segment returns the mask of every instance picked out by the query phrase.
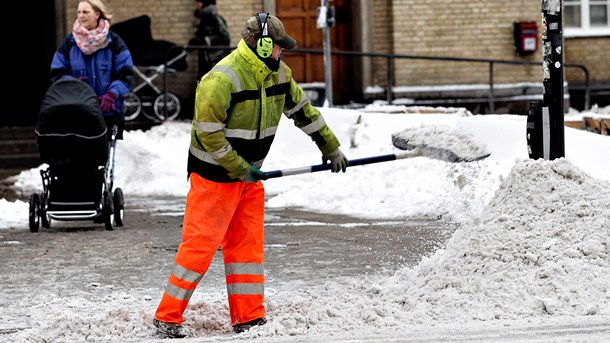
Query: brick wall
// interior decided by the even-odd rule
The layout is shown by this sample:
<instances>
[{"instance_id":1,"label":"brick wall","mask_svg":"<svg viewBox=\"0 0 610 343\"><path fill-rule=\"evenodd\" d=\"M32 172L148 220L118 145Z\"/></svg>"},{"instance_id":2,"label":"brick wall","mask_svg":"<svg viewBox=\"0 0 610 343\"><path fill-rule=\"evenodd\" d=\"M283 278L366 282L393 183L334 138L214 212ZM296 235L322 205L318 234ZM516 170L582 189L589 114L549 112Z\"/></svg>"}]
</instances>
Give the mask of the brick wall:
<instances>
[{"instance_id":1,"label":"brick wall","mask_svg":"<svg viewBox=\"0 0 610 343\"><path fill-rule=\"evenodd\" d=\"M565 52L564 59L565 63L571 63L584 65L589 71L590 82L605 82L610 86L610 38L606 37L599 37L595 38L565 38ZM566 68L565 73L565 77L569 83L580 83L584 82L584 74L580 69L572 68Z\"/></svg>"},{"instance_id":2,"label":"brick wall","mask_svg":"<svg viewBox=\"0 0 610 343\"><path fill-rule=\"evenodd\" d=\"M147 15L151 17L152 25L153 38L171 41L177 44L186 44L196 30L193 12L195 8L194 0L167 0L163 1L149 0L106 0L105 2L113 11L114 15L113 22L118 22L142 15ZM240 37L240 33L246 19L262 9L261 1L247 0L233 1L223 1L219 0L217 5L219 12L227 20L232 39L236 44ZM70 30L76 17L76 11L79 0L67 0L66 9L68 18L64 28L64 34Z\"/></svg>"},{"instance_id":3,"label":"brick wall","mask_svg":"<svg viewBox=\"0 0 610 343\"><path fill-rule=\"evenodd\" d=\"M152 35L155 40L164 40L172 42L178 45L186 45L193 36L196 29L196 22L193 13L195 7L194 0L167 0L163 1L153 0L105 0L106 5L111 8L114 14L112 22L117 23L137 16L148 15L151 19L151 27ZM247 0L231 1L217 0L218 11L227 21L231 36L231 43L234 47L241 38L241 32L246 19L262 9L262 1ZM169 90L182 98L188 99L193 97L196 84L196 63L197 52L187 55L188 71L171 74L169 81ZM71 30L75 19L79 0L66 0L66 19L62 36ZM155 82L162 89L162 79L158 78ZM191 109L184 110L192 112Z\"/></svg>"},{"instance_id":4,"label":"brick wall","mask_svg":"<svg viewBox=\"0 0 610 343\"><path fill-rule=\"evenodd\" d=\"M541 1L521 0L509 1L429 0L352 0L357 1L367 1L370 8L373 52L426 56L439 56L540 62L542 57L539 40L537 52L521 57L515 50L513 39L513 21L538 21L538 31L541 32ZM153 39L170 41L180 45L187 44L195 31L194 0L168 0L161 2L157 0L105 0L115 13L114 23L145 14L151 17ZM396 60L394 85L408 86L459 84L487 84L489 80L489 65L485 63L475 63L411 60ZM608 55L608 37L599 38L565 39L565 63L577 63L587 65L592 81L610 80L610 59ZM232 45L237 44L246 18L263 9L264 0L218 0L218 11L227 19L231 35ZM494 83L542 82L542 68L537 65L532 66L494 65ZM170 90L182 98L193 97L196 83L195 76L196 52L188 55L189 70L171 75ZM375 58L372 63L374 85L386 87L387 61L382 58ZM66 0L66 20L63 30L67 33L74 22L78 0ZM582 71L566 67L566 78L569 82L582 82Z\"/></svg>"},{"instance_id":5,"label":"brick wall","mask_svg":"<svg viewBox=\"0 0 610 343\"><path fill-rule=\"evenodd\" d=\"M371 7L373 38L372 46L375 53L393 53L393 42L392 35L393 15L391 11L391 0L373 0ZM373 81L375 85L387 85L387 60L382 58L376 58L374 61Z\"/></svg>"},{"instance_id":6,"label":"brick wall","mask_svg":"<svg viewBox=\"0 0 610 343\"><path fill-rule=\"evenodd\" d=\"M540 61L542 55L539 49L531 55L521 56L515 52L513 33L513 21L540 21L541 15L540 2L527 0L509 1L487 1L483 2L467 0L397 0L392 2L393 22L392 27L393 53L410 55L458 57L524 61ZM485 63L474 63L403 59L396 61L395 85L470 84L487 83L489 79L489 65ZM494 69L495 82L500 83L531 81L541 82L542 73L541 67L531 67L496 65Z\"/></svg>"}]
</instances>

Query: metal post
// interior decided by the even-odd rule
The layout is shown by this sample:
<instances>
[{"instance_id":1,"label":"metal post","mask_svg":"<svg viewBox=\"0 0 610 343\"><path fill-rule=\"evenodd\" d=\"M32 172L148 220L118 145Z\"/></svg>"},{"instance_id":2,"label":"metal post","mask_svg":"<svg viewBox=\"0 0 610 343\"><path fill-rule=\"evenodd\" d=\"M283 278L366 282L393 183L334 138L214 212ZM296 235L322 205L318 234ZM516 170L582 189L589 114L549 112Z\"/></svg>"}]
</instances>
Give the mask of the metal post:
<instances>
[{"instance_id":1,"label":"metal post","mask_svg":"<svg viewBox=\"0 0 610 343\"><path fill-rule=\"evenodd\" d=\"M323 29L324 60L325 70L325 93L327 104L327 106L332 107L333 105L332 81L331 62L330 28L328 24L328 15L330 10L328 0L321 0L321 4L320 11L318 19L318 27Z\"/></svg>"},{"instance_id":2,"label":"metal post","mask_svg":"<svg viewBox=\"0 0 610 343\"><path fill-rule=\"evenodd\" d=\"M391 105L393 100L393 79L392 75L393 69L393 64L394 60L391 56L387 56L387 80L386 95L388 104Z\"/></svg>"},{"instance_id":3,"label":"metal post","mask_svg":"<svg viewBox=\"0 0 610 343\"><path fill-rule=\"evenodd\" d=\"M543 69L543 114L548 112L549 130L549 160L565 157L564 114L564 79L563 50L562 45L563 41L562 30L562 0L542 0L542 18L543 22L542 35Z\"/></svg>"},{"instance_id":4,"label":"metal post","mask_svg":"<svg viewBox=\"0 0 610 343\"><path fill-rule=\"evenodd\" d=\"M490 113L491 114L495 113L495 104L494 83L494 64L493 62L489 62L489 96L488 101Z\"/></svg>"}]
</instances>

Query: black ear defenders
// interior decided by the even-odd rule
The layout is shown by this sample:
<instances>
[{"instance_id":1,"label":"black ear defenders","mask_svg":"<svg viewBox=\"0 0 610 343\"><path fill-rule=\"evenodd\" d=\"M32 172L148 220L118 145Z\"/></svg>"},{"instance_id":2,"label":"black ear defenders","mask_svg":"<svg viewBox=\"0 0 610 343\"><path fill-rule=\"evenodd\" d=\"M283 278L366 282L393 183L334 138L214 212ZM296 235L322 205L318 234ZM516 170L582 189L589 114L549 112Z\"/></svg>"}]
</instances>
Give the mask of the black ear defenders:
<instances>
[{"instance_id":1,"label":"black ear defenders","mask_svg":"<svg viewBox=\"0 0 610 343\"><path fill-rule=\"evenodd\" d=\"M271 56L274 45L273 39L269 36L268 25L267 21L269 14L267 13L257 13L256 16L258 24L261 30L261 37L257 40L256 45L256 51L261 57L266 58Z\"/></svg>"}]
</instances>

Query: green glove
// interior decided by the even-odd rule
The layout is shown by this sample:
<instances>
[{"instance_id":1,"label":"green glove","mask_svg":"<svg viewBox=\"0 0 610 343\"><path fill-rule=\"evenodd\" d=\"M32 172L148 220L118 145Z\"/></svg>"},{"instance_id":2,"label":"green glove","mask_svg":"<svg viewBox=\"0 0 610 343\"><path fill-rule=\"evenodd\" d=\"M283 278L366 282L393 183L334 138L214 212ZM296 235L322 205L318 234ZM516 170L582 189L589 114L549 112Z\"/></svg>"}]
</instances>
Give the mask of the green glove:
<instances>
[{"instance_id":1,"label":"green glove","mask_svg":"<svg viewBox=\"0 0 610 343\"><path fill-rule=\"evenodd\" d=\"M322 163L326 165L329 160L331 164L331 170L333 173L337 173L341 171L345 172L349 164L348 160L342 152L338 148L333 151L322 156Z\"/></svg>"},{"instance_id":2,"label":"green glove","mask_svg":"<svg viewBox=\"0 0 610 343\"><path fill-rule=\"evenodd\" d=\"M267 178L266 174L257 168L251 165L249 165L249 166L246 170L239 178L241 180L245 182L249 182L254 183L258 182L260 180L267 180Z\"/></svg>"}]
</instances>

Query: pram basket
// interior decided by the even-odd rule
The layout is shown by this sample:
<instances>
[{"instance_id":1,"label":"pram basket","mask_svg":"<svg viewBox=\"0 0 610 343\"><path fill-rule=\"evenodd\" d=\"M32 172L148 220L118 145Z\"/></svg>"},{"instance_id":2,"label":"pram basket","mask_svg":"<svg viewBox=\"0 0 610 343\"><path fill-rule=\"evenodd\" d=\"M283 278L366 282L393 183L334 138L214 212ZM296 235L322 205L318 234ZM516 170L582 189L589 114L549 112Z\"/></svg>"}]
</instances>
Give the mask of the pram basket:
<instances>
[{"instance_id":1,"label":"pram basket","mask_svg":"<svg viewBox=\"0 0 610 343\"><path fill-rule=\"evenodd\" d=\"M114 157L116 144L117 126L113 125L108 132L96 93L85 83L72 77L55 82L50 86L43 100L35 128L36 141L41 160L49 166L41 171L43 189L43 193L33 193L30 197L29 226L31 232L38 232L40 224L45 228L49 228L52 219L69 221L78 220L93 220L97 223L104 223L107 230L112 230L114 226L122 226L124 222L124 203L123 194L120 188L113 189L114 167Z\"/></svg>"}]
</instances>

